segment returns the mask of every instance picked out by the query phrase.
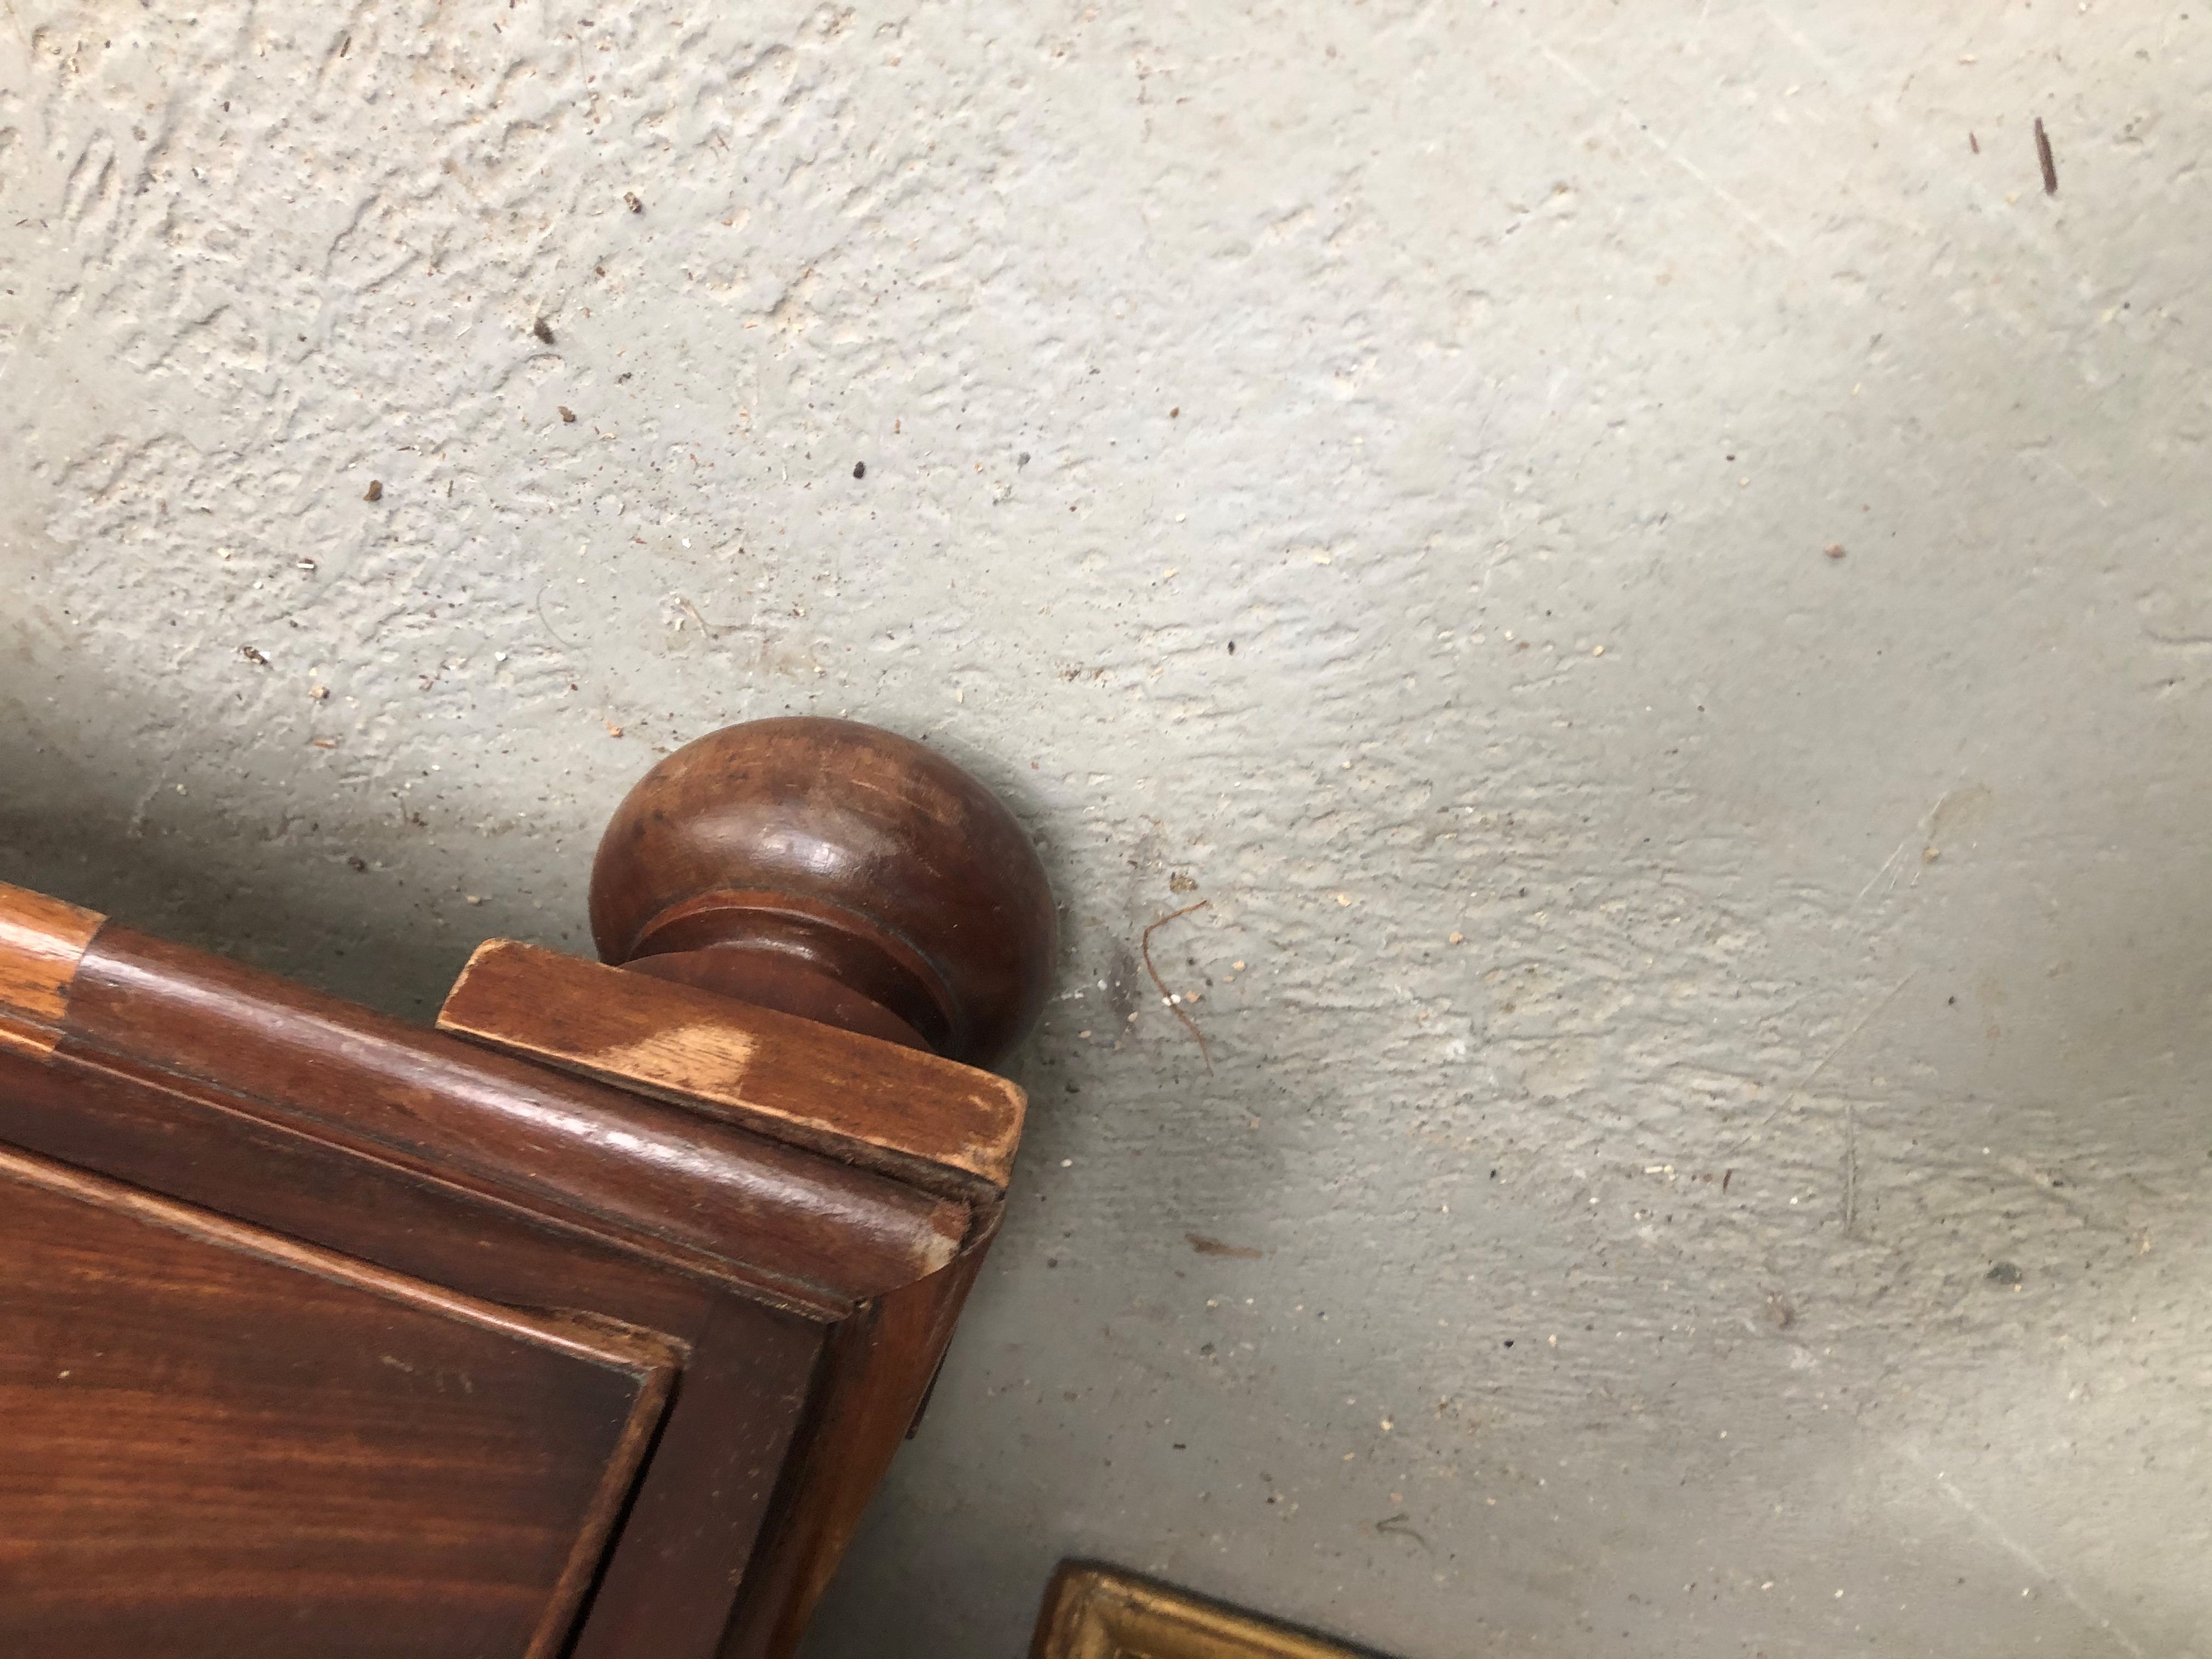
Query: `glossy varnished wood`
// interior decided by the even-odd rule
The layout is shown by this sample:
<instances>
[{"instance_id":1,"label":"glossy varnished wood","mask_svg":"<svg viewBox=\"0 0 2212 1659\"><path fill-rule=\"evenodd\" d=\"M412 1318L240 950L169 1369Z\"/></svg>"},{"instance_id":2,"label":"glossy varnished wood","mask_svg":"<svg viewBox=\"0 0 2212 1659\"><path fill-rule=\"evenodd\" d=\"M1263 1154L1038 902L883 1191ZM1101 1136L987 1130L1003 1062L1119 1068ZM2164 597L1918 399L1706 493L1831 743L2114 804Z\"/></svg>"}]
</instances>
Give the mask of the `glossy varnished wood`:
<instances>
[{"instance_id":1,"label":"glossy varnished wood","mask_svg":"<svg viewBox=\"0 0 2212 1659\"><path fill-rule=\"evenodd\" d=\"M688 1349L681 1386L591 1601L586 1634L600 1626L639 1632L638 1644L607 1651L702 1656L714 1652L765 1512L755 1479L731 1462L767 1436L783 1449L801 1425L837 1324L752 1299L714 1277L684 1274L569 1216L547 1217L324 1140L310 1127L264 1121L260 1103L240 1103L205 1081L159 1076L108 1056L64 1049L49 1063L31 1064L0 1051L0 1137L88 1167L106 1169L239 1218L514 1307L586 1310L666 1334Z\"/></svg>"},{"instance_id":2,"label":"glossy varnished wood","mask_svg":"<svg viewBox=\"0 0 2212 1659\"><path fill-rule=\"evenodd\" d=\"M0 1154L0 1414L9 1443L0 1473L0 1651L27 1655L232 1656L250 1653L547 1658L560 1651L676 1373L670 1345L620 1327L523 1314L27 1156Z\"/></svg>"},{"instance_id":3,"label":"glossy varnished wood","mask_svg":"<svg viewBox=\"0 0 2212 1659\"><path fill-rule=\"evenodd\" d=\"M82 959L74 985L64 1051L96 1052L218 1085L234 1100L436 1178L589 1226L679 1268L716 1274L805 1309L840 1313L878 1291L931 1273L952 1261L972 1224L964 1206L857 1169L820 1159L736 1127L416 1029L206 954L110 926Z\"/></svg>"},{"instance_id":4,"label":"glossy varnished wood","mask_svg":"<svg viewBox=\"0 0 2212 1659\"><path fill-rule=\"evenodd\" d=\"M106 919L98 915L29 890L0 884L0 1044L33 1050L52 1048L54 1028L65 1015L70 988L83 954Z\"/></svg>"},{"instance_id":5,"label":"glossy varnished wood","mask_svg":"<svg viewBox=\"0 0 2212 1659\"><path fill-rule=\"evenodd\" d=\"M1021 824L977 780L927 746L857 722L792 717L733 726L691 743L657 764L621 803L601 842L592 880L592 922L602 960L986 1066L1024 1036L1042 1008L1057 945L1056 913L1042 864Z\"/></svg>"},{"instance_id":6,"label":"glossy varnished wood","mask_svg":"<svg viewBox=\"0 0 2212 1659\"><path fill-rule=\"evenodd\" d=\"M761 1133L935 1188L963 1179L1002 1190L1010 1176L1026 1104L1022 1090L1006 1080L957 1062L687 987L601 966L526 945L496 939L480 947L449 995L439 1017L439 1029L518 1055L726 1118Z\"/></svg>"},{"instance_id":7,"label":"glossy varnished wood","mask_svg":"<svg viewBox=\"0 0 2212 1659\"><path fill-rule=\"evenodd\" d=\"M441 1032L424 1031L20 890L0 888L0 1653L568 1654L578 1659L788 1659L901 1439L911 1429L997 1225L1024 1109L1018 1088L921 1049L978 1060L1005 1052L1037 1012L1055 945L1052 901L1026 835L976 781L920 745L842 722L777 721L715 734L654 769L616 816L594 876L594 931L620 972L507 944L488 946L455 988ZM66 1346L107 1356L96 1419ZM583 1376L635 1384L617 1425ZM269 1512L255 1522L243 1495L265 1489ZM313 1555L337 1538L347 1562Z\"/></svg>"},{"instance_id":8,"label":"glossy varnished wood","mask_svg":"<svg viewBox=\"0 0 2212 1659\"><path fill-rule=\"evenodd\" d=\"M652 1469L627 1518L624 1547L615 1551L571 1659L685 1659L717 1655L733 1629L737 1603L754 1581L750 1565L762 1540L777 1535L779 1499L788 1504L787 1471L815 1426L811 1405L836 1363L830 1350L840 1326L765 1324L757 1306L724 1298L696 1338L682 1396L658 1443Z\"/></svg>"},{"instance_id":9,"label":"glossy varnished wood","mask_svg":"<svg viewBox=\"0 0 2212 1659\"><path fill-rule=\"evenodd\" d=\"M111 927L82 963L60 1043L36 1059L0 1052L0 1135L454 1283L527 1305L584 1308L648 1322L693 1345L676 1404L614 1549L577 1641L579 1659L613 1659L628 1653L787 1655L921 1401L998 1218L995 1200L980 1180L962 1196L933 1194L726 1126L408 1027L206 955ZM665 1110L671 1135L724 1146L792 1200L776 1214L732 1213L703 1250L678 1248L695 1233L700 1191L672 1187L659 1222L623 1176L643 1113ZM894 1233L928 1218L907 1249L875 1250L886 1218L850 1229L854 1205L887 1206ZM751 1299L763 1294L805 1316L798 1323ZM824 1030L823 1040L874 1050L864 1039ZM547 1124L585 1132L571 1145Z\"/></svg>"},{"instance_id":10,"label":"glossy varnished wood","mask_svg":"<svg viewBox=\"0 0 2212 1659\"><path fill-rule=\"evenodd\" d=\"M937 1275L887 1295L836 1328L808 1434L787 1469L775 1528L764 1533L757 1558L748 1570L743 1598L720 1659L782 1659L794 1652L902 1440L913 1431L960 1313L1003 1214L995 1206L979 1214L979 1237L958 1261Z\"/></svg>"}]
</instances>

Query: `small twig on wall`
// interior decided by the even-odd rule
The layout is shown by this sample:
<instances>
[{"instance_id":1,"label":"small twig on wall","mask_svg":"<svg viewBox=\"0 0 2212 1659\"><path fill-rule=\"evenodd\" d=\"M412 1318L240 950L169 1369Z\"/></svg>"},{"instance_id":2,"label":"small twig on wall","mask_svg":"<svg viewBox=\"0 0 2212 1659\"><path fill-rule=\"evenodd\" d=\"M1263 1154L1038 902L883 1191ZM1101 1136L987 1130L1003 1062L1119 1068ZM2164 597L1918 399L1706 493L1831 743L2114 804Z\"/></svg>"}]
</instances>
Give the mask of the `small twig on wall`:
<instances>
[{"instance_id":1,"label":"small twig on wall","mask_svg":"<svg viewBox=\"0 0 2212 1659\"><path fill-rule=\"evenodd\" d=\"M556 644L564 650L574 649L557 633L552 627L544 611L543 602L548 585L541 585L535 603L536 610L544 630Z\"/></svg>"},{"instance_id":2,"label":"small twig on wall","mask_svg":"<svg viewBox=\"0 0 2212 1659\"><path fill-rule=\"evenodd\" d=\"M1207 907L1211 901L1202 899L1157 920L1145 929L1140 942L1140 950L1146 968L1164 1001L1176 1015L1198 1043L1209 1075L1212 1074L1210 1055L1203 1034L1182 1004L1171 995L1154 964L1150 951L1150 943L1152 934L1166 924Z\"/></svg>"}]
</instances>

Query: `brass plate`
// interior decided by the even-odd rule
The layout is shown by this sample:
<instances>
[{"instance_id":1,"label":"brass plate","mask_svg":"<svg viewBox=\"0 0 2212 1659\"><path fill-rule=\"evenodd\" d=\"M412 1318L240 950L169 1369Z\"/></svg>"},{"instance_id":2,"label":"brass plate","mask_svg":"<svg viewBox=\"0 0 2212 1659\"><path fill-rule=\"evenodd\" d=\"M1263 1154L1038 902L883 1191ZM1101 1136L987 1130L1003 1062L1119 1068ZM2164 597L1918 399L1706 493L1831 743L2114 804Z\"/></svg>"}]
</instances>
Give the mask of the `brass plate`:
<instances>
[{"instance_id":1,"label":"brass plate","mask_svg":"<svg viewBox=\"0 0 2212 1659\"><path fill-rule=\"evenodd\" d=\"M1046 1594L1030 1659L1372 1659L1372 1656L1108 1568L1071 1561L1061 1565Z\"/></svg>"}]
</instances>

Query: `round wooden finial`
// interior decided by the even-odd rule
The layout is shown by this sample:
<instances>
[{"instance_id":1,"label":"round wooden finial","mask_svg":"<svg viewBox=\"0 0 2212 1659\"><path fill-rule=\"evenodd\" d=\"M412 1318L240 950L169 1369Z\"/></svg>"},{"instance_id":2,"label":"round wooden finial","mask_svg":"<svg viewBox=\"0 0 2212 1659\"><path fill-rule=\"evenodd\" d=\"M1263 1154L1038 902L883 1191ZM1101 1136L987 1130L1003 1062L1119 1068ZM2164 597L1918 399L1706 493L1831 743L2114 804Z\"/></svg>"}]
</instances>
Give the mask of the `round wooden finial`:
<instances>
[{"instance_id":1,"label":"round wooden finial","mask_svg":"<svg viewBox=\"0 0 2212 1659\"><path fill-rule=\"evenodd\" d=\"M1057 945L1056 914L1044 870L1026 835L1006 807L970 775L923 744L858 722L799 716L743 723L699 738L660 762L630 791L611 821L599 850L591 884L592 928L602 960L985 1066L1020 1042L1042 1010Z\"/></svg>"}]
</instances>

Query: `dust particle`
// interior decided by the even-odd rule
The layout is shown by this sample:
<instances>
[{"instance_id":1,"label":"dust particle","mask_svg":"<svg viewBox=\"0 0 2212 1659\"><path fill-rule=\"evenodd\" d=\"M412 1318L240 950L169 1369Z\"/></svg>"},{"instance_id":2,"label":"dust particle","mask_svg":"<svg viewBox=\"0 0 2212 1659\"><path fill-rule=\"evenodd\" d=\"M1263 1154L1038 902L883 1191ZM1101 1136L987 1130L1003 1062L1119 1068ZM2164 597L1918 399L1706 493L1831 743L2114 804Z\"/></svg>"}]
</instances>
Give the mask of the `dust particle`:
<instances>
[{"instance_id":1,"label":"dust particle","mask_svg":"<svg viewBox=\"0 0 2212 1659\"><path fill-rule=\"evenodd\" d=\"M623 198L632 214L641 214L643 210L643 204L640 198L633 191L625 191Z\"/></svg>"},{"instance_id":2,"label":"dust particle","mask_svg":"<svg viewBox=\"0 0 2212 1659\"><path fill-rule=\"evenodd\" d=\"M357 854L348 857L347 862L349 868L357 873L365 873L368 867L367 861Z\"/></svg>"},{"instance_id":3,"label":"dust particle","mask_svg":"<svg viewBox=\"0 0 2212 1659\"><path fill-rule=\"evenodd\" d=\"M242 659L254 665L265 668L270 665L269 659L260 651L250 644L242 644L239 648L239 654Z\"/></svg>"},{"instance_id":4,"label":"dust particle","mask_svg":"<svg viewBox=\"0 0 2212 1659\"><path fill-rule=\"evenodd\" d=\"M1839 560L1845 556L1845 549L1840 543L1830 543L1823 550L1826 556L1832 560Z\"/></svg>"},{"instance_id":5,"label":"dust particle","mask_svg":"<svg viewBox=\"0 0 2212 1659\"><path fill-rule=\"evenodd\" d=\"M548 322L542 317L535 320L532 328L533 334L542 343L550 346L555 343L555 336Z\"/></svg>"},{"instance_id":6,"label":"dust particle","mask_svg":"<svg viewBox=\"0 0 2212 1659\"><path fill-rule=\"evenodd\" d=\"M865 478L866 471L866 462L856 462L854 466L852 476L857 480Z\"/></svg>"},{"instance_id":7,"label":"dust particle","mask_svg":"<svg viewBox=\"0 0 2212 1659\"><path fill-rule=\"evenodd\" d=\"M1204 1255L1245 1260L1260 1260L1265 1253L1258 1249L1236 1247L1218 1239L1194 1232L1186 1232L1186 1239L1194 1251Z\"/></svg>"},{"instance_id":8,"label":"dust particle","mask_svg":"<svg viewBox=\"0 0 2212 1659\"><path fill-rule=\"evenodd\" d=\"M383 494L383 486L380 480L372 479L364 493L363 500L368 502L374 503L380 501Z\"/></svg>"},{"instance_id":9,"label":"dust particle","mask_svg":"<svg viewBox=\"0 0 2212 1659\"><path fill-rule=\"evenodd\" d=\"M2008 1261L2000 1261L1992 1266L1986 1275L1987 1282L2005 1286L2018 1286L2023 1283L2025 1276L2023 1269L2016 1264Z\"/></svg>"},{"instance_id":10,"label":"dust particle","mask_svg":"<svg viewBox=\"0 0 2212 1659\"><path fill-rule=\"evenodd\" d=\"M563 423L574 423L576 419L574 413L566 406L556 406L559 416Z\"/></svg>"}]
</instances>

